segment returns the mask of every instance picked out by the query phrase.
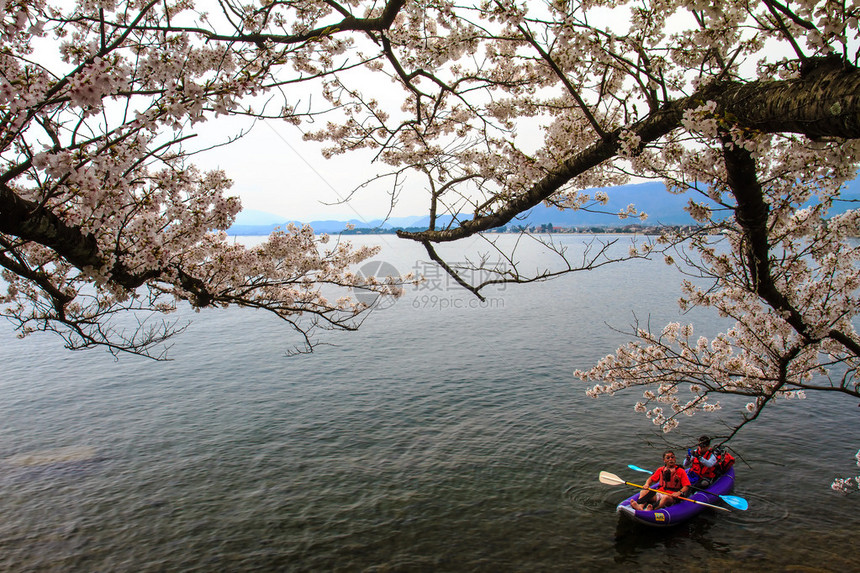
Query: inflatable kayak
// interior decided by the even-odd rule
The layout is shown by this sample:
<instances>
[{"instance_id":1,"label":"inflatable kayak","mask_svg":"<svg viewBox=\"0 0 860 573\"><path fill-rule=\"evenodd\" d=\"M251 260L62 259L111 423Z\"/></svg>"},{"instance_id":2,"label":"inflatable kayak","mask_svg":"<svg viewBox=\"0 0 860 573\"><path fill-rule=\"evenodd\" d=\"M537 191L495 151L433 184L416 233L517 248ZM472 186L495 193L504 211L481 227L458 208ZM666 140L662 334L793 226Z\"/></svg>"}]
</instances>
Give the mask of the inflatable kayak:
<instances>
[{"instance_id":1,"label":"inflatable kayak","mask_svg":"<svg viewBox=\"0 0 860 573\"><path fill-rule=\"evenodd\" d=\"M636 510L630 506L630 501L639 496L638 490L634 495L621 502L617 507L617 512L645 525L661 527L679 524L710 508L706 506L688 501L681 501L664 509L648 511L644 510ZM705 491L694 490L688 497L694 500L713 505L723 505L719 496L728 494L734 488L735 475L734 468L730 468L726 473L716 479L710 487ZM695 478L691 477L692 486L696 486Z\"/></svg>"}]
</instances>

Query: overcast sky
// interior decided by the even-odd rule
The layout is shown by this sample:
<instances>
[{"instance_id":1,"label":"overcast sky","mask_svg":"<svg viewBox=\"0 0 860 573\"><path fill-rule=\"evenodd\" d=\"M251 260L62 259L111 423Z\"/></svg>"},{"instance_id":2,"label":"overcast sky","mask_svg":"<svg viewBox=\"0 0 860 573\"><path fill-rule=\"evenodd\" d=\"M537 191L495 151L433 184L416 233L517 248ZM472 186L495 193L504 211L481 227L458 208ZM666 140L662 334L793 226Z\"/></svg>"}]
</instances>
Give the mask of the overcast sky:
<instances>
[{"instance_id":1,"label":"overcast sky","mask_svg":"<svg viewBox=\"0 0 860 573\"><path fill-rule=\"evenodd\" d=\"M326 160L320 152L322 146L315 142L304 141L299 127L272 119L257 123L248 135L228 145L207 151L195 157L194 161L200 168L222 168L234 182L232 193L241 197L243 208L274 213L288 220L354 219L368 221L383 217L388 213L390 199L384 188L362 189L347 204L334 204L342 201L360 184L384 170L384 166L371 163L372 155L365 153L354 153ZM223 140L226 133L238 133L246 122L237 118L217 117L197 126L198 144ZM426 209L422 193L419 189L402 195L394 216L422 215Z\"/></svg>"}]
</instances>

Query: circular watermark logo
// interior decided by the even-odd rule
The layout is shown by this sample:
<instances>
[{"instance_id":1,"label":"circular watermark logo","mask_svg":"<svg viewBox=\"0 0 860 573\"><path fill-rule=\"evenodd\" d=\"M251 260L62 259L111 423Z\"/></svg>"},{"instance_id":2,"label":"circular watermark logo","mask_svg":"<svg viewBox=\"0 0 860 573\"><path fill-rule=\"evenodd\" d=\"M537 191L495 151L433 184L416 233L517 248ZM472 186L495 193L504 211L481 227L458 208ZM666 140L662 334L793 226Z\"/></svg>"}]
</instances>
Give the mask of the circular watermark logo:
<instances>
[{"instance_id":1,"label":"circular watermark logo","mask_svg":"<svg viewBox=\"0 0 860 573\"><path fill-rule=\"evenodd\" d=\"M399 271L390 263L383 261L372 261L364 264L356 273L363 278L368 279L374 276L379 282L383 282L390 277L397 277L401 276ZM395 304L397 297L390 295L382 295L371 290L358 287L354 287L355 296L358 301L370 307L374 306L378 310L389 308Z\"/></svg>"}]
</instances>

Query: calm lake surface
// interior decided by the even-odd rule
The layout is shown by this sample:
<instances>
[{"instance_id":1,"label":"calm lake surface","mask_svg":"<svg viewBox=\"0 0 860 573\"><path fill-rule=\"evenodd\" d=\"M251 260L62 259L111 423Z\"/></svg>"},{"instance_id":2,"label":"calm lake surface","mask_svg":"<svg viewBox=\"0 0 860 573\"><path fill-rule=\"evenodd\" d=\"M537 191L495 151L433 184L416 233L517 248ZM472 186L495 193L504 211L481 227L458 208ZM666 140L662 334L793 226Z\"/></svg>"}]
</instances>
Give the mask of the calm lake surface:
<instances>
[{"instance_id":1,"label":"calm lake surface","mask_svg":"<svg viewBox=\"0 0 860 573\"><path fill-rule=\"evenodd\" d=\"M311 355L285 356L299 341L282 323L256 312L236 310L187 313L194 323L175 342L168 363L126 356L116 361L104 351L68 352L57 337L42 335L18 341L8 324L0 325L0 564L3 571L623 571L753 570L860 571L856 542L860 495L844 497L828 489L833 477L857 475L853 457L860 445L857 403L835 396L814 396L774 408L731 443L738 460L736 494L749 500L749 511L709 512L669 530L649 530L621 521L614 507L633 490L598 483L598 471L607 470L639 484L647 477L625 466L656 467L666 446L682 451L702 433L717 434L738 415L727 400L718 416L685 418L679 430L665 437L633 409L637 393L590 400L571 372L591 365L620 344L635 316L659 330L668 320L692 320L701 334L710 334L720 324L706 312L679 318L676 303L681 275L661 262L636 261L529 286L507 286L481 304L436 274L422 249L388 235L353 240L384 245L376 260L428 274L428 281L369 318L357 333L324 333L324 345ZM579 253L586 238L570 234L554 238ZM547 250L531 243L522 255L551 263Z\"/></svg>"}]
</instances>

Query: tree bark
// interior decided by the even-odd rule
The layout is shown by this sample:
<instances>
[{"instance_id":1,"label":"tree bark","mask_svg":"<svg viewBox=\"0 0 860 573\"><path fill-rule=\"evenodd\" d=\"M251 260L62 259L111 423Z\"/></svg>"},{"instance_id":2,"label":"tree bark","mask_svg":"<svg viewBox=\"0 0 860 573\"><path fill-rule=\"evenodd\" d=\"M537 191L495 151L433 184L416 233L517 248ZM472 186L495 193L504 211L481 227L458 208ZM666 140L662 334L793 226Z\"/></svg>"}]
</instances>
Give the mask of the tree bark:
<instances>
[{"instance_id":1,"label":"tree bark","mask_svg":"<svg viewBox=\"0 0 860 573\"><path fill-rule=\"evenodd\" d=\"M49 210L36 203L22 198L5 184L0 184L0 233L16 237L22 240L39 243L53 250L66 261L79 268L90 266L98 268L104 263L100 256L95 237L83 233L79 228L67 225L57 216Z\"/></svg>"},{"instance_id":2,"label":"tree bark","mask_svg":"<svg viewBox=\"0 0 860 573\"><path fill-rule=\"evenodd\" d=\"M96 239L75 226L69 225L48 209L34 202L21 198L8 185L0 184L0 233L15 237L21 240L40 244L53 250L60 257L78 269L90 268L97 269L103 267L110 258L99 249ZM111 281L130 289L136 288L160 274L156 272L142 273L133 273L118 264L114 264L111 270Z\"/></svg>"}]
</instances>

